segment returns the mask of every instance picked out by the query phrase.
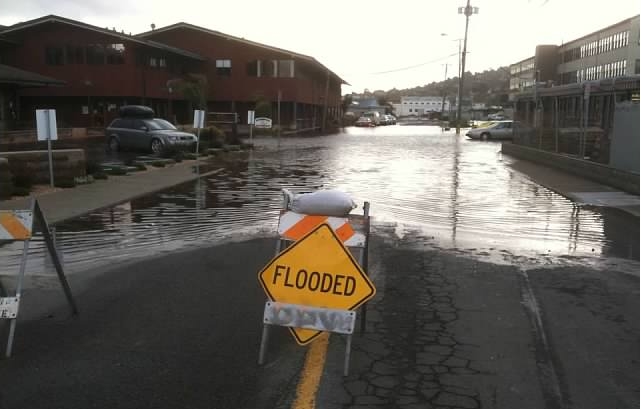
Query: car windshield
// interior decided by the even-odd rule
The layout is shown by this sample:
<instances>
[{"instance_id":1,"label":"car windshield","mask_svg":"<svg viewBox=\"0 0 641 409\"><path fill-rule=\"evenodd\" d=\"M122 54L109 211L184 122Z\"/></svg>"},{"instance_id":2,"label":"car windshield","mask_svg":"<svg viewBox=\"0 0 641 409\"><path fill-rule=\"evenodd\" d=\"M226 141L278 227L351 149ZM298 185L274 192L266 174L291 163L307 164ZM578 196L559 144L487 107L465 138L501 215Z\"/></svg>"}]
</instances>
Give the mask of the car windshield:
<instances>
[{"instance_id":1,"label":"car windshield","mask_svg":"<svg viewBox=\"0 0 641 409\"><path fill-rule=\"evenodd\" d=\"M167 121L162 119L154 119L152 120L145 120L144 122L150 130L175 130L177 129L174 125Z\"/></svg>"}]
</instances>

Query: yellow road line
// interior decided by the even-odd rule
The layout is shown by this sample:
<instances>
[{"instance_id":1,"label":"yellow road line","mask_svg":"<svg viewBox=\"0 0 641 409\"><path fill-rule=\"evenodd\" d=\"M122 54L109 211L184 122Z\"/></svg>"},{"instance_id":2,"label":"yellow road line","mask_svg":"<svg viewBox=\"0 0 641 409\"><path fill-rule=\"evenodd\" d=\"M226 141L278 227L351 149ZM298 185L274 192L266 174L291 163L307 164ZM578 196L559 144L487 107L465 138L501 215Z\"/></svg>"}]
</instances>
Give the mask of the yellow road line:
<instances>
[{"instance_id":1,"label":"yellow road line","mask_svg":"<svg viewBox=\"0 0 641 409\"><path fill-rule=\"evenodd\" d=\"M329 339L329 333L323 333L314 341L310 344L301 376L297 389L296 397L291 409L315 409L315 404L316 394L319 386L325 362Z\"/></svg>"}]
</instances>

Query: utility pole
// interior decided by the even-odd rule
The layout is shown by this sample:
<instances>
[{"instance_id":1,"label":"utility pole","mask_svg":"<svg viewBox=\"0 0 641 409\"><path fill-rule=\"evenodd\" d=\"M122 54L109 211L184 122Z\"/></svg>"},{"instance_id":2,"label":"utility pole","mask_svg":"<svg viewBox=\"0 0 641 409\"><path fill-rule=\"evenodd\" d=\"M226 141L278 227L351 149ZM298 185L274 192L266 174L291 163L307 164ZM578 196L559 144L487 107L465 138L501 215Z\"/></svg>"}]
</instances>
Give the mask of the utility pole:
<instances>
[{"instance_id":1,"label":"utility pole","mask_svg":"<svg viewBox=\"0 0 641 409\"><path fill-rule=\"evenodd\" d=\"M445 88L443 90L443 94L441 110L441 122L443 119L444 108L446 97L446 93L447 95ZM442 65L445 65L445 75L444 80L447 81L447 72L449 64L448 63Z\"/></svg>"},{"instance_id":2,"label":"utility pole","mask_svg":"<svg viewBox=\"0 0 641 409\"><path fill-rule=\"evenodd\" d=\"M470 0L467 0L467 3L465 7L459 7L458 12L466 16L465 32L464 39L464 43L462 55L461 60L461 68L459 80L458 101L457 105L456 132L457 135L460 134L460 123L462 103L462 99L464 83L464 77L465 67L467 48L467 41L469 22L469 17L474 14L478 14L478 7L470 7Z\"/></svg>"}]
</instances>

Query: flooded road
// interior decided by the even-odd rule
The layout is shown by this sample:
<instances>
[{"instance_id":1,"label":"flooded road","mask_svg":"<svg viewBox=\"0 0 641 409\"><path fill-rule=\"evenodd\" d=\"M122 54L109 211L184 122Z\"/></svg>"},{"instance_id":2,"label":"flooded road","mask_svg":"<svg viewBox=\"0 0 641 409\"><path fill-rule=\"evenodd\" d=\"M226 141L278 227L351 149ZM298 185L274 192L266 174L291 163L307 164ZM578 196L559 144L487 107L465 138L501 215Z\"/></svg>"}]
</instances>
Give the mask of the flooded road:
<instances>
[{"instance_id":1,"label":"flooded road","mask_svg":"<svg viewBox=\"0 0 641 409\"><path fill-rule=\"evenodd\" d=\"M635 262L639 260L639 219L610 210L582 207L536 183L510 166L516 159L500 154L500 143L475 141L430 126L388 126L375 128L346 128L344 132L330 136L309 138L255 139L255 150L249 154L234 153L223 170L214 175L57 225L58 240L68 272L188 247L197 247L245 237L272 235L276 228L282 188L303 192L324 188L340 189L351 194L357 203L370 202L375 232L414 237L417 245L448 249L497 262L531 264L538 266L580 259L584 262L602 263L606 258L626 259ZM37 237L33 242L27 269L29 274L52 273L50 266L43 258L43 244ZM17 271L20 245L12 244L0 248L2 271Z\"/></svg>"}]
</instances>

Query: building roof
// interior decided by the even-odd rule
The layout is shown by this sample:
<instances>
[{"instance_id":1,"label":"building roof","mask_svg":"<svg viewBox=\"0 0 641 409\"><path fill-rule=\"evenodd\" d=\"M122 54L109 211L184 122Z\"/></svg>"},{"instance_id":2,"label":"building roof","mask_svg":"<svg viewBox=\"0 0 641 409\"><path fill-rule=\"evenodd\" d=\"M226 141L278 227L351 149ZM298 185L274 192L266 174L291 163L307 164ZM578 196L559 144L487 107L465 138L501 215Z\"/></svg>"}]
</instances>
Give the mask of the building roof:
<instances>
[{"instance_id":1,"label":"building roof","mask_svg":"<svg viewBox=\"0 0 641 409\"><path fill-rule=\"evenodd\" d=\"M66 84L65 82L35 73L9 66L0 64L0 84L3 85L7 84L14 85L18 85L24 87L61 86Z\"/></svg>"},{"instance_id":2,"label":"building roof","mask_svg":"<svg viewBox=\"0 0 641 409\"><path fill-rule=\"evenodd\" d=\"M314 58L310 56L279 48L244 39L244 38L237 37L217 31L183 22L179 22L174 24L149 31L137 34L136 37L143 38L158 33L166 32L177 29L184 28L202 32L211 35L253 46L271 51L282 53L301 60L307 61L322 68L327 71L333 76L340 81L340 83L349 85L346 81L330 70Z\"/></svg>"},{"instance_id":3,"label":"building roof","mask_svg":"<svg viewBox=\"0 0 641 409\"><path fill-rule=\"evenodd\" d=\"M150 47L163 50L189 58L203 61L207 60L203 57L190 51L184 50L153 41L145 40L134 36L128 35L123 32L120 33L116 31L91 25L81 22L75 20L69 19L54 15L48 15L39 18L0 28L0 36L8 34L36 26L48 23L58 23L72 26L100 33L124 40L129 41Z\"/></svg>"}]
</instances>

